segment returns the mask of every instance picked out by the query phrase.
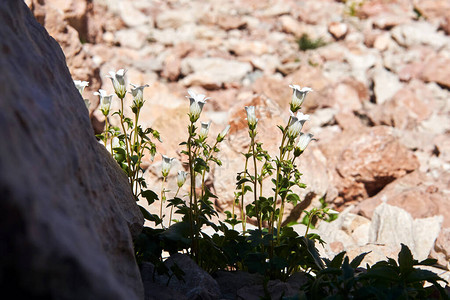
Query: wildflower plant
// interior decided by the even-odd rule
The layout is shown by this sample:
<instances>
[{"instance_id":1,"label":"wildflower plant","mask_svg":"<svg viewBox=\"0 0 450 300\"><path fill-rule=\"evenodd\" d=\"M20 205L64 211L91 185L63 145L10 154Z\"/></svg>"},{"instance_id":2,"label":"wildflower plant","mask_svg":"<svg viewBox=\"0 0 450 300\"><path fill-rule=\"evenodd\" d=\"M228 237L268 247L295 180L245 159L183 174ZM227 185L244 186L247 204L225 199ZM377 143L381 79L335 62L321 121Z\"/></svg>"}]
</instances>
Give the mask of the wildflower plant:
<instances>
[{"instance_id":1,"label":"wildflower plant","mask_svg":"<svg viewBox=\"0 0 450 300\"><path fill-rule=\"evenodd\" d=\"M156 146L153 140L155 139L161 141L158 131L151 128L143 129L139 122L140 113L145 101L143 97L143 90L150 85L139 86L132 84L129 93L127 90L128 81L126 75L126 70L121 69L116 72L111 71L108 76L111 80L115 94L120 102L120 107L116 112L111 112L111 106L114 94L109 95L106 91L101 89L93 94L100 96L100 102L99 108L105 118L105 128L103 133L98 136L128 176L128 180L132 191L137 202L141 196L148 201L149 205L159 198L155 192L148 190L143 176L143 170L141 166L142 160L146 151L150 154L152 161L156 153ZM131 118L125 115L124 108L127 93L132 95L132 99L131 110L133 114ZM146 218L153 221L157 224L163 223L161 218L155 214L151 214L140 206L140 208ZM111 126L109 118L115 115L119 116L119 127ZM164 196L164 188L160 193Z\"/></svg>"},{"instance_id":2,"label":"wildflower plant","mask_svg":"<svg viewBox=\"0 0 450 300\"><path fill-rule=\"evenodd\" d=\"M301 174L296 164L313 139L313 134L301 132L309 116L300 112L306 96L312 89L290 84L293 91L289 118L286 124L278 126L282 135L277 155L273 158L259 140L257 106L245 106L250 144L244 156L244 169L237 174L235 195L231 212L226 211L227 220L215 223L211 220L219 215L211 200L218 197L211 192L206 183L207 175L211 170L211 164L223 165L218 156L220 143L224 141L230 129L229 124L214 138L210 137L211 121L199 123L204 105L209 98L188 89L189 109L187 113L189 120L186 140L180 144L184 149L180 152L185 155L181 162L185 169L178 171L176 178L177 191L173 193L165 188L175 159L161 154L161 190L159 195L147 187L141 165L144 154L150 154L152 161L156 153L155 139L161 141L158 131L151 128L143 129L139 123L140 112L144 104L144 90L148 85L132 85L129 93L125 69L109 74L116 95L120 102L120 108L111 114L111 103L114 97L103 90L96 93L100 98L100 109L105 118L105 130L98 137L111 153L126 174L135 199L145 198L149 206L159 199L159 215L152 214L139 205L145 219L154 223L155 227L144 227L142 232L134 242L137 262L148 261L154 263L157 273L182 278L183 272L176 265L169 268L164 264L163 251L173 254L179 252L187 253L202 267L209 272L220 269L249 271L263 274L267 280L276 278L284 280L297 271L308 271L309 282L305 289L307 293L320 293L332 290L327 284L334 288L334 282L319 282L313 275L318 273L318 278L327 278L333 274L329 270L336 263L321 259L315 245L316 241L323 243L318 235L308 233L316 219L333 220L338 213L324 205L305 212L304 221L308 228L302 237L289 226L284 224L284 212L287 202L294 206L302 200L293 188L304 188L305 184L301 183ZM125 115L124 108L127 93L132 95L131 110L133 114L131 118ZM164 205L170 209L168 227L164 226ZM111 126L108 118L114 115L119 117L119 127ZM273 194L265 195L263 187L267 180L272 186ZM81 94L87 83L75 82ZM179 192L186 182L189 186L187 195ZM256 224L257 229L247 230L247 221ZM205 233L205 227L212 227L216 233L210 235ZM365 254L350 264L354 270ZM348 257L340 267L343 273L348 267ZM236 231L235 226L242 222L242 232ZM172 220L174 211L182 219ZM335 262L342 263L343 253ZM372 279L367 276L361 276L361 280ZM245 201L249 191L253 196ZM439 277L429 277L436 282ZM240 210L240 217L235 213Z\"/></svg>"}]
</instances>

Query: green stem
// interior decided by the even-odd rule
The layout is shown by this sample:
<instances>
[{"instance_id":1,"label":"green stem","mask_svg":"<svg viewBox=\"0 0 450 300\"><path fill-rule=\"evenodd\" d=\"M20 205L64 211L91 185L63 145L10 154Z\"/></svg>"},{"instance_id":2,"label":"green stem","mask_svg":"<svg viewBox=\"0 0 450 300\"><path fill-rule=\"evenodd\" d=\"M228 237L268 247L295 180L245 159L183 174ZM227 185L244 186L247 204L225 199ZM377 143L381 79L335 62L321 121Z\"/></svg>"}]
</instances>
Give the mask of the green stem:
<instances>
[{"instance_id":1,"label":"green stem","mask_svg":"<svg viewBox=\"0 0 450 300\"><path fill-rule=\"evenodd\" d=\"M314 214L311 214L309 220L308 219L307 229L306 229L304 237L307 238L308 233L310 226L311 223L314 216Z\"/></svg>"},{"instance_id":2,"label":"green stem","mask_svg":"<svg viewBox=\"0 0 450 300\"><path fill-rule=\"evenodd\" d=\"M105 115L105 120L104 141L105 148L107 148L107 144L109 129L109 125L107 115ZM112 153L112 139L111 141L111 155Z\"/></svg>"},{"instance_id":3,"label":"green stem","mask_svg":"<svg viewBox=\"0 0 450 300\"><path fill-rule=\"evenodd\" d=\"M257 172L257 168L256 155L257 155L255 151L255 141L256 131L252 130L250 134L251 136L251 144L252 152L254 167L254 199L256 214L258 229L261 230L260 217L259 209L259 205L257 197L257 177L258 179Z\"/></svg>"},{"instance_id":4,"label":"green stem","mask_svg":"<svg viewBox=\"0 0 450 300\"><path fill-rule=\"evenodd\" d=\"M195 124L191 121L191 123L188 128L189 134L187 143L188 151L189 166L190 178L190 187L189 200L190 204L189 211L190 226L191 240L191 256L196 257L195 238L194 227L194 214L193 207L194 203L195 187L195 178L193 162L192 143L192 139L194 135L193 129Z\"/></svg>"},{"instance_id":5,"label":"green stem","mask_svg":"<svg viewBox=\"0 0 450 300\"><path fill-rule=\"evenodd\" d=\"M246 216L244 202L245 186L245 182L243 182L241 186L241 206L240 204L241 213L242 225L243 233L245 236L246 228ZM245 179L246 177L248 165L248 154L246 157L244 169L244 173L243 178ZM250 153L250 148L249 151L248 153Z\"/></svg>"},{"instance_id":6,"label":"green stem","mask_svg":"<svg viewBox=\"0 0 450 300\"><path fill-rule=\"evenodd\" d=\"M160 219L162 220L163 204L163 203L165 200L165 190L164 186L166 179L166 177L163 177L163 180L161 189L161 193L160 210ZM164 228L164 225L162 221L161 223L162 228Z\"/></svg>"},{"instance_id":7,"label":"green stem","mask_svg":"<svg viewBox=\"0 0 450 300\"><path fill-rule=\"evenodd\" d=\"M287 125L283 132L283 135L280 147L279 162L277 165L276 180L276 185L274 199L273 205L273 209L274 213L272 214L269 226L269 233L273 233L275 219L274 218L274 214L276 210L277 203L279 190L279 177L281 170L281 165L284 155L285 150L284 147L284 143L286 139L287 134L287 130L292 117L290 117Z\"/></svg>"},{"instance_id":8,"label":"green stem","mask_svg":"<svg viewBox=\"0 0 450 300\"><path fill-rule=\"evenodd\" d=\"M131 166L130 152L131 148L129 151L129 138L126 131L124 121L124 99L122 98L120 98L121 102L121 109L119 112L121 126L125 137L126 151L126 155L128 167L128 176L131 189L133 191L132 177Z\"/></svg>"},{"instance_id":9,"label":"green stem","mask_svg":"<svg viewBox=\"0 0 450 300\"><path fill-rule=\"evenodd\" d=\"M168 227L172 226L171 225L173 210L173 204L171 207L170 214L169 223ZM175 198L176 198L178 194L181 187L178 187L177 191L174 197Z\"/></svg>"}]
</instances>

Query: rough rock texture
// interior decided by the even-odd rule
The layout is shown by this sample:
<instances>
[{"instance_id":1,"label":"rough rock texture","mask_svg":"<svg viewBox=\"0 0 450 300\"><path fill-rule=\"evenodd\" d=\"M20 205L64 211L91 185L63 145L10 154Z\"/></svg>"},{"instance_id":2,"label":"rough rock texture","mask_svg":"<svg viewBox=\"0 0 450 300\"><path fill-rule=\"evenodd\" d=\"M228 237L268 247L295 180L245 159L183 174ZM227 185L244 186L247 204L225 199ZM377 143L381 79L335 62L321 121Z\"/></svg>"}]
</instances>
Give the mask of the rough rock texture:
<instances>
[{"instance_id":1,"label":"rough rock texture","mask_svg":"<svg viewBox=\"0 0 450 300\"><path fill-rule=\"evenodd\" d=\"M0 177L1 209L0 285L5 294L12 295L16 298L49 299L142 299L143 289L133 251L132 236L138 234L143 223L143 218L134 202L124 174L96 141L85 105L73 83L62 50L35 19L23 1L1 1L0 6L0 88L2 92L0 104Z\"/></svg>"},{"instance_id":2,"label":"rough rock texture","mask_svg":"<svg viewBox=\"0 0 450 300\"><path fill-rule=\"evenodd\" d=\"M408 246L416 259L421 260L426 259L431 253L432 257L446 256L446 252L441 250L442 246L434 247L434 252L432 252L434 244L440 233L443 220L443 215L436 215L432 217L424 218L413 218L410 213L401 208L382 203L375 209L371 220L367 218L357 215L351 212L352 206L343 211L335 221L329 223L325 222L320 223L316 231L328 243L323 250L326 256L332 257L342 251L348 251L349 258L353 258L362 252L374 251L363 260L363 266L367 263L370 265L387 257L396 257L402 243ZM295 229L300 235L302 230ZM440 240L445 240L444 234ZM446 232L444 228L441 232Z\"/></svg>"},{"instance_id":3,"label":"rough rock texture","mask_svg":"<svg viewBox=\"0 0 450 300\"><path fill-rule=\"evenodd\" d=\"M90 91L97 91L101 86L102 81L99 75L99 67L93 62L92 58L89 54L83 47L81 40L86 41L88 39L88 21L93 19L88 17L89 7L88 1L65 1L45 0L43 1L31 0L28 5L37 20L61 46L66 57L66 61L70 71L74 79L79 80L89 81L89 87L85 90ZM98 101L98 97L94 97L87 93L85 98L89 98L92 104L89 110L93 111L97 107ZM96 38L89 38L91 40Z\"/></svg>"},{"instance_id":4,"label":"rough rock texture","mask_svg":"<svg viewBox=\"0 0 450 300\"><path fill-rule=\"evenodd\" d=\"M448 201L446 191L447 187L443 184L439 184L431 178L420 172L416 171L403 177L398 180L393 182L388 185L379 193L375 196L367 199L359 203L355 209L358 213L366 217L371 218L376 207L384 201L388 204L402 208L411 214L415 218L420 218L431 217L437 215L444 215L444 227L450 227L450 217L448 209Z\"/></svg>"},{"instance_id":5,"label":"rough rock texture","mask_svg":"<svg viewBox=\"0 0 450 300\"><path fill-rule=\"evenodd\" d=\"M209 300L220 299L221 292L218 283L205 271L198 266L189 256L182 254L173 254L164 262L169 269L176 264L184 273L183 280L178 280L174 275L170 278L166 275L162 275L154 274L154 266L149 263L145 263L141 269L145 290L145 299L187 299L192 300L196 299ZM167 294L161 293L161 290L167 292Z\"/></svg>"},{"instance_id":6,"label":"rough rock texture","mask_svg":"<svg viewBox=\"0 0 450 300\"><path fill-rule=\"evenodd\" d=\"M413 220L412 216L403 209L388 205L383 203L375 210L369 232L369 243L382 244L392 247L396 247L402 243L408 246L416 259L422 260L427 258L439 233L443 219L442 215L429 218Z\"/></svg>"},{"instance_id":7,"label":"rough rock texture","mask_svg":"<svg viewBox=\"0 0 450 300\"><path fill-rule=\"evenodd\" d=\"M419 165L414 155L405 148L394 136L389 127L382 126L378 126L366 130L356 131L350 131L331 140L322 146L325 156L331 158L336 169L329 168L334 184L338 189L341 196L347 201L364 199L379 192L388 183L416 169Z\"/></svg>"}]
</instances>

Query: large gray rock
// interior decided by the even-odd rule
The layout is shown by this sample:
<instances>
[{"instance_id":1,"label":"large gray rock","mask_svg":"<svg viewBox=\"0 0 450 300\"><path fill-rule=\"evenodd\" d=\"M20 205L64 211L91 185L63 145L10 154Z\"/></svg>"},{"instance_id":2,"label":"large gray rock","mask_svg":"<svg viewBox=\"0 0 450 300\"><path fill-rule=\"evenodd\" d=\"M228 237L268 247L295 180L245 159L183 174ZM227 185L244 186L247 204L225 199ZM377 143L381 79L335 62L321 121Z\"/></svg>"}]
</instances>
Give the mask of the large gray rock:
<instances>
[{"instance_id":1,"label":"large gray rock","mask_svg":"<svg viewBox=\"0 0 450 300\"><path fill-rule=\"evenodd\" d=\"M414 220L408 212L400 208L383 203L375 209L369 233L369 243L380 244L393 247L400 245L402 243L408 246L411 250L415 259L422 260L427 258L433 247L435 241L439 234L443 220L443 216L438 216Z\"/></svg>"},{"instance_id":2,"label":"large gray rock","mask_svg":"<svg viewBox=\"0 0 450 300\"><path fill-rule=\"evenodd\" d=\"M212 278L206 271L201 268L187 255L177 253L170 256L164 263L169 269L175 265L184 272L182 280L170 273L171 277L164 275L158 275L154 268L153 264L149 263L143 263L141 270L145 288L145 300L176 299L201 300L211 300L220 299L221 291L217 281Z\"/></svg>"},{"instance_id":3,"label":"large gray rock","mask_svg":"<svg viewBox=\"0 0 450 300\"><path fill-rule=\"evenodd\" d=\"M61 48L36 21L24 1L0 1L0 108L0 209L1 213L0 222L0 287L5 295L10 294L16 299L143 299L143 288L133 249L132 236L138 234L143 223L143 219L134 201L124 173L95 139L86 107L72 80Z\"/></svg>"}]
</instances>

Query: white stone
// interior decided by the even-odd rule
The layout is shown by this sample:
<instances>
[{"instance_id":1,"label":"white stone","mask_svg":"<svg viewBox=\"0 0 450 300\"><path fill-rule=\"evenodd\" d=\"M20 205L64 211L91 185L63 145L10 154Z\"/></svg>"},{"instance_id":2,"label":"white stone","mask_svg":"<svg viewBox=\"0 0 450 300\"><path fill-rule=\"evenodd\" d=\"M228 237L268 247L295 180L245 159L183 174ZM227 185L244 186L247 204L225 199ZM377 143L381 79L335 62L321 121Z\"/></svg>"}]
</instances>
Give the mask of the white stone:
<instances>
[{"instance_id":1,"label":"white stone","mask_svg":"<svg viewBox=\"0 0 450 300\"><path fill-rule=\"evenodd\" d=\"M375 98L378 105L386 101L391 99L403 86L398 77L398 76L390 72L384 68L378 67L373 71L373 77Z\"/></svg>"},{"instance_id":2,"label":"white stone","mask_svg":"<svg viewBox=\"0 0 450 300\"><path fill-rule=\"evenodd\" d=\"M414 229L413 219L411 215L403 209L389 205L385 203L381 203L375 210L373 214L369 234L369 243L382 244L389 246L397 246L402 243L408 246L411 250L413 252L415 248L415 242L413 237Z\"/></svg>"},{"instance_id":3,"label":"white stone","mask_svg":"<svg viewBox=\"0 0 450 300\"><path fill-rule=\"evenodd\" d=\"M449 41L447 37L440 32L438 32L436 27L431 24L427 22L413 22L415 23L404 24L394 27L391 32L392 36L396 42L400 45L405 47L409 47L423 44L431 46L433 49L438 50L443 47L450 47Z\"/></svg>"},{"instance_id":4,"label":"white stone","mask_svg":"<svg viewBox=\"0 0 450 300\"><path fill-rule=\"evenodd\" d=\"M157 15L156 20L156 24L157 28L164 29L171 28L175 29L180 27L185 24L190 23L195 23L196 19L195 18L195 14L191 13L188 13L184 10L167 10Z\"/></svg>"},{"instance_id":5,"label":"white stone","mask_svg":"<svg viewBox=\"0 0 450 300\"><path fill-rule=\"evenodd\" d=\"M415 246L414 258L420 261L426 259L430 253L439 234L443 220L443 216L436 216L432 217L414 220L414 228L413 226Z\"/></svg>"},{"instance_id":6,"label":"white stone","mask_svg":"<svg viewBox=\"0 0 450 300\"><path fill-rule=\"evenodd\" d=\"M241 62L219 58L194 58L190 57L183 60L181 64L181 71L183 75L187 75L187 77L183 79L183 84L188 85L198 84L203 85L209 85L214 84L220 87L223 83L234 82L240 82L252 69L251 63Z\"/></svg>"}]
</instances>

